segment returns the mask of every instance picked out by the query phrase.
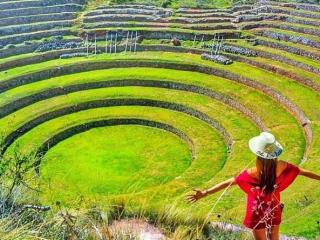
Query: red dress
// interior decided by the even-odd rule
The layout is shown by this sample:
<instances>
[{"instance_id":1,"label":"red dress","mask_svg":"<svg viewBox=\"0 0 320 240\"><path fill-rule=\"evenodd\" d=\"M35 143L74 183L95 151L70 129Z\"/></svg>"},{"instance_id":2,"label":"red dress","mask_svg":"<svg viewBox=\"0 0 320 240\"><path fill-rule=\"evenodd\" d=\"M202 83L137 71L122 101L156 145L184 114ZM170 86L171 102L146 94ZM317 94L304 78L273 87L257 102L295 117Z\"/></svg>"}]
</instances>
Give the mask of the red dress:
<instances>
[{"instance_id":1,"label":"red dress","mask_svg":"<svg viewBox=\"0 0 320 240\"><path fill-rule=\"evenodd\" d=\"M257 229L268 228L274 225L279 225L281 222L282 209L282 205L280 201L280 192L286 189L295 179L300 172L299 168L294 165L287 163L286 167L281 174L276 179L275 189L273 193L265 195L259 186L259 180L254 178L250 176L247 170L242 171L235 179L236 182L239 186L247 195L247 206L246 215L243 224L247 227L253 229Z\"/></svg>"}]
</instances>

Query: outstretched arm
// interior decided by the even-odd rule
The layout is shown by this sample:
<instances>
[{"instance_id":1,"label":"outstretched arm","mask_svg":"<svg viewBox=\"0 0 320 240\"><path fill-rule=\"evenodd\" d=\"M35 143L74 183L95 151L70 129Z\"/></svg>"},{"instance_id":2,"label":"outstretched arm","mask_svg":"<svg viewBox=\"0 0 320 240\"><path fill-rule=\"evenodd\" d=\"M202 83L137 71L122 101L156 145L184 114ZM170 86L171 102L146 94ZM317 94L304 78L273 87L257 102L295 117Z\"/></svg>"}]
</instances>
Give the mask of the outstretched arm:
<instances>
[{"instance_id":1,"label":"outstretched arm","mask_svg":"<svg viewBox=\"0 0 320 240\"><path fill-rule=\"evenodd\" d=\"M209 189L201 191L202 190L194 189L194 193L187 196L187 201L191 202L191 203L195 202L204 197L222 190L223 189L232 185L235 185L235 178L233 177L214 186Z\"/></svg>"},{"instance_id":2,"label":"outstretched arm","mask_svg":"<svg viewBox=\"0 0 320 240\"><path fill-rule=\"evenodd\" d=\"M310 171L305 169L299 168L300 170L299 176L300 175L313 179L320 180L320 175L314 173Z\"/></svg>"}]
</instances>

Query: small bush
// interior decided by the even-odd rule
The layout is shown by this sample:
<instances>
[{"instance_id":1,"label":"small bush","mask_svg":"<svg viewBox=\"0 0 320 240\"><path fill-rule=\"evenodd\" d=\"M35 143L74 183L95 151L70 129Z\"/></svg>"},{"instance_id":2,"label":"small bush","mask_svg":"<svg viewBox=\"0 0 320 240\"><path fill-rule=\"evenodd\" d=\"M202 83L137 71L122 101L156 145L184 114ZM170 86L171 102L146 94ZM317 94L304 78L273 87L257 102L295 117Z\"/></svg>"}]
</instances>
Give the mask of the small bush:
<instances>
[{"instance_id":1,"label":"small bush","mask_svg":"<svg viewBox=\"0 0 320 240\"><path fill-rule=\"evenodd\" d=\"M170 7L172 3L172 0L164 0L161 5L161 7L166 8Z\"/></svg>"}]
</instances>

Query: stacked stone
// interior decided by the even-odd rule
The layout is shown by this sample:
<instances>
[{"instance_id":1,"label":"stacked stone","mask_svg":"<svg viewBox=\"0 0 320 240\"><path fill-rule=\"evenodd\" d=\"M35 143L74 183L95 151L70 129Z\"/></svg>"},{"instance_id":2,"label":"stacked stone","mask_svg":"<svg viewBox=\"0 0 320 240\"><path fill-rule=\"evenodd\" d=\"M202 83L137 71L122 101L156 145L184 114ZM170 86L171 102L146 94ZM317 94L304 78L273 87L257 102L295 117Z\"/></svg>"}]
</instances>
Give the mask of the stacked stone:
<instances>
[{"instance_id":1,"label":"stacked stone","mask_svg":"<svg viewBox=\"0 0 320 240\"><path fill-rule=\"evenodd\" d=\"M205 60L209 60L217 63L225 65L229 65L233 63L234 62L230 59L224 56L220 55L212 55L205 53L204 52L201 56L201 58Z\"/></svg>"},{"instance_id":2,"label":"stacked stone","mask_svg":"<svg viewBox=\"0 0 320 240\"><path fill-rule=\"evenodd\" d=\"M244 55L246 56L253 57L257 56L257 52L246 48L240 47L229 45L223 45L221 48L222 51L235 54Z\"/></svg>"},{"instance_id":3,"label":"stacked stone","mask_svg":"<svg viewBox=\"0 0 320 240\"><path fill-rule=\"evenodd\" d=\"M71 58L76 57L82 57L87 56L87 53L83 52L80 52L76 53L72 53L64 54L60 55L60 58L63 59Z\"/></svg>"},{"instance_id":4,"label":"stacked stone","mask_svg":"<svg viewBox=\"0 0 320 240\"><path fill-rule=\"evenodd\" d=\"M274 39L288 41L296 43L299 43L307 45L314 47L320 48L320 42L317 42L310 39L306 38L302 36L296 36L280 33L268 31L264 31L261 35L266 36Z\"/></svg>"},{"instance_id":5,"label":"stacked stone","mask_svg":"<svg viewBox=\"0 0 320 240\"><path fill-rule=\"evenodd\" d=\"M62 38L62 36L55 36L52 40L48 41L43 41L38 47L35 51L36 52L42 52L55 50L62 49L67 49L78 48L82 46L83 46L83 44L82 42L72 41L64 41Z\"/></svg>"}]
</instances>

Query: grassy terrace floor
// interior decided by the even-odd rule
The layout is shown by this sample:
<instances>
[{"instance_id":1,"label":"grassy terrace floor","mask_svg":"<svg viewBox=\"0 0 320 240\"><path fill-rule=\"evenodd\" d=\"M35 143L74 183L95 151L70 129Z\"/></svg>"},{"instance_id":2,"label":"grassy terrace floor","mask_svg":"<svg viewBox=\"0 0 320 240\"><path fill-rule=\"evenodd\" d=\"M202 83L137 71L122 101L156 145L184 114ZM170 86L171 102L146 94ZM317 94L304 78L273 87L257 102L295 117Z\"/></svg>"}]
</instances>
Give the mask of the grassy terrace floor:
<instances>
[{"instance_id":1,"label":"grassy terrace floor","mask_svg":"<svg viewBox=\"0 0 320 240\"><path fill-rule=\"evenodd\" d=\"M50 150L41 164L41 177L43 181L42 189L48 192L48 197L52 203L52 200L64 199L65 192L74 193L80 193L84 196L89 196L94 194L103 195L125 193L129 190L137 191L154 186L154 185L163 184L182 174L191 164L191 153L185 143L176 136L161 130L148 127L138 126L113 126L94 129L88 131L69 138ZM56 191L48 188L49 179L52 185L59 186L60 191ZM95 143L94 145L89 142L84 142L83 139L94 139ZM80 173L75 176L75 172Z\"/></svg>"},{"instance_id":2,"label":"grassy terrace floor","mask_svg":"<svg viewBox=\"0 0 320 240\"><path fill-rule=\"evenodd\" d=\"M184 205L183 198L185 191L194 186L208 186L235 174L249 163L252 156L246 149L247 140L259 130L242 114L210 98L193 93L182 91L140 87L109 88L88 90L52 98L28 106L0 120L7 133L29 120L46 112L77 103L97 99L126 98L140 98L157 99L184 104L207 114L221 123L235 141L232 151L227 159L225 146L220 136L204 122L179 112L163 109L138 106L92 109L59 117L39 125L21 137L15 144L24 149L38 146L53 134L73 125L98 119L121 117L135 117L166 122L184 131L193 140L197 155L196 159L183 174L181 179L175 179L157 187L153 203L145 203L145 197L150 195L148 188L140 192L139 187L146 183L137 184L134 195L128 193L115 196L102 197L102 202L109 199L125 199L130 202L143 204L149 208L162 209L158 203L171 196L183 213L190 212L193 217L202 217L212 207L212 203L219 195L207 199L192 207ZM0 106L23 97L48 89L82 83L134 78L144 80L164 80L197 85L229 95L243 104L260 116L264 123L276 133L289 151L284 152L283 159L298 163L301 157L304 145L302 133L293 116L267 96L243 85L217 77L204 74L183 71L147 68L134 68L123 69L91 71L87 74L78 73L53 78L17 87L0 94ZM150 52L133 55L118 54L110 56L100 55L96 57L49 61L8 70L0 73L3 82L13 77L53 67L58 67L76 62L108 61L118 59L128 59L192 63L214 66L263 83L279 91L303 109L312 122L314 134L314 147L319 143L319 123L320 113L316 107L320 95L287 78L238 62L230 66L224 66L200 60L199 56L188 54ZM286 204L285 219L289 220L282 225L282 232L289 234L300 234L311 236L315 234L316 228L317 211L319 192L315 183L311 183L305 186L303 179L299 179L283 198ZM243 216L244 197L238 189L232 189L217 206L211 218L218 221L216 214L222 213L222 219L227 221L231 217L234 222L240 223ZM46 167L52 167L61 173L54 158L63 151L81 136L88 136L94 131L98 131L97 136L106 132L108 127L101 129L97 129L75 136L51 149L45 159L43 181L44 187L50 172L46 172ZM306 168L319 169L318 149L313 147L308 161L304 164ZM89 205L96 195L106 190L85 188L82 193L85 194L85 204ZM61 197L61 193L48 191L41 197L49 202ZM72 197L82 195L75 189L71 189L69 195L64 199L65 203ZM313 201L306 206L303 201L305 193ZM289 218L296 214L297 208L303 215ZM308 217L310 224L307 228L302 222L306 222ZM181 146L182 152L187 153L185 146ZM55 183L60 186L61 182L54 178ZM99 156L93 156L92 160L99 160ZM73 182L75 178L69 177L68 181ZM38 139L30 145L31 139ZM71 165L75 160L66 163ZM297 191L303 187L303 192ZM115 134L114 139L120 137ZM159 133L158 137L166 133ZM93 149L94 145L87 148ZM98 179L90 179L94 182Z\"/></svg>"}]
</instances>

